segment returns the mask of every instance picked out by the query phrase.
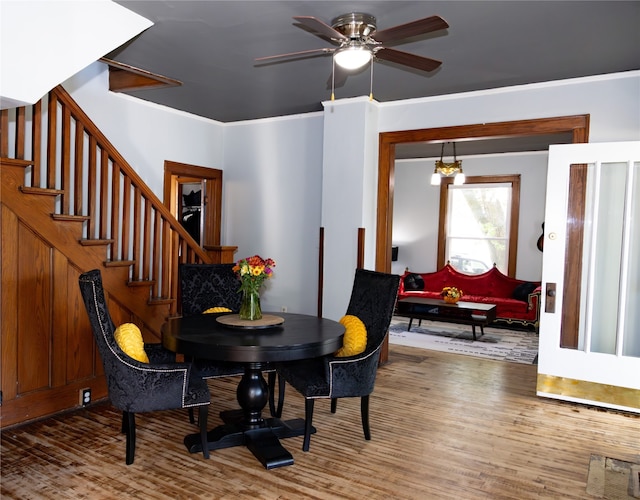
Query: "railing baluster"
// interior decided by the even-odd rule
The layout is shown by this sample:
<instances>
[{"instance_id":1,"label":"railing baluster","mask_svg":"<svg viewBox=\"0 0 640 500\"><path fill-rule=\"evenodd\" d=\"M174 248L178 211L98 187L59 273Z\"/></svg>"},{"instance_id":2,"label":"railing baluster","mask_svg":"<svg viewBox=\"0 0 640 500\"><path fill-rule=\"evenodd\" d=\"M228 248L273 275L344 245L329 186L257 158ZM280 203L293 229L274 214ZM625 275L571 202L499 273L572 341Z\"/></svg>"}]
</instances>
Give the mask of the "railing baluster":
<instances>
[{"instance_id":1,"label":"railing baluster","mask_svg":"<svg viewBox=\"0 0 640 500\"><path fill-rule=\"evenodd\" d=\"M132 214L131 216L131 179L127 176L123 176L123 188L122 211L121 250L120 260L133 260L130 256L130 231ZM132 269L132 276L136 276L134 275Z\"/></svg>"},{"instance_id":2,"label":"railing baluster","mask_svg":"<svg viewBox=\"0 0 640 500\"><path fill-rule=\"evenodd\" d=\"M171 257L172 255L172 247L171 230L170 225L164 217L160 216L162 223L162 245L160 262L162 262L162 267L161 272L162 278L161 297L170 297L170 277L173 261Z\"/></svg>"},{"instance_id":3,"label":"railing baluster","mask_svg":"<svg viewBox=\"0 0 640 500\"><path fill-rule=\"evenodd\" d=\"M109 156L107 150L103 148L101 149L100 164L100 174L99 205L99 239L108 239L109 235L108 230L108 199L109 177ZM113 259L113 252L110 253L110 259Z\"/></svg>"},{"instance_id":4,"label":"railing baluster","mask_svg":"<svg viewBox=\"0 0 640 500\"><path fill-rule=\"evenodd\" d=\"M150 266L151 250L150 252L151 244L150 242L151 238L151 229L152 231L151 222L152 224L151 216L152 218L151 205L145 196L144 201L145 207L144 222L143 245L142 251L143 253L143 279L148 280L152 279L151 275Z\"/></svg>"},{"instance_id":5,"label":"railing baluster","mask_svg":"<svg viewBox=\"0 0 640 500\"><path fill-rule=\"evenodd\" d=\"M175 266L171 265L171 271L168 276L175 276L178 278L170 280L170 285L169 296L178 298L180 292L179 289L178 264L180 252L180 235L175 231L171 231L171 253L172 257L169 261L173 264L175 261ZM170 315L173 316L177 314L178 307L177 300L171 303L170 308Z\"/></svg>"},{"instance_id":6,"label":"railing baluster","mask_svg":"<svg viewBox=\"0 0 640 500\"><path fill-rule=\"evenodd\" d=\"M153 210L154 220L154 240L155 244L151 247L152 253L152 279L154 279L153 292L152 297L155 298L161 297L160 290L160 282L161 278L160 267L160 248L163 241L161 236L162 234L162 222L157 210Z\"/></svg>"},{"instance_id":7,"label":"railing baluster","mask_svg":"<svg viewBox=\"0 0 640 500\"><path fill-rule=\"evenodd\" d=\"M89 138L88 165L87 184L87 195L88 201L87 214L90 218L87 224L87 239L95 239L97 236L97 187L97 146L96 139L92 134Z\"/></svg>"},{"instance_id":8,"label":"railing baluster","mask_svg":"<svg viewBox=\"0 0 640 500\"><path fill-rule=\"evenodd\" d=\"M111 248L111 258L113 261L120 260L121 241L120 226L121 215L120 192L120 169L118 164L112 160L111 165L111 238L113 241L110 246Z\"/></svg>"},{"instance_id":9,"label":"railing baluster","mask_svg":"<svg viewBox=\"0 0 640 500\"><path fill-rule=\"evenodd\" d=\"M83 215L83 198L84 194L83 183L84 174L83 170L84 156L84 129L81 123L75 119L74 161L74 185L73 189L74 197L74 215Z\"/></svg>"},{"instance_id":10,"label":"railing baluster","mask_svg":"<svg viewBox=\"0 0 640 500\"><path fill-rule=\"evenodd\" d=\"M16 120L15 155L17 159L25 159L25 107L21 107L16 109Z\"/></svg>"},{"instance_id":11,"label":"railing baluster","mask_svg":"<svg viewBox=\"0 0 640 500\"><path fill-rule=\"evenodd\" d=\"M46 182L46 188L52 189L56 189L56 156L57 134L57 102L55 98L49 98L48 103L48 116L47 149Z\"/></svg>"},{"instance_id":12,"label":"railing baluster","mask_svg":"<svg viewBox=\"0 0 640 500\"><path fill-rule=\"evenodd\" d=\"M62 105L62 112L61 137L61 184L60 188L64 191L61 197L61 210L63 214L70 214L71 177L70 172L71 149L70 145L71 141L71 117L69 107Z\"/></svg>"},{"instance_id":13,"label":"railing baluster","mask_svg":"<svg viewBox=\"0 0 640 500\"><path fill-rule=\"evenodd\" d=\"M132 243L134 265L133 266L133 280L141 280L141 257L140 253L141 251L140 242L142 214L141 211L141 203L142 199L140 190L138 186L134 186L134 206L132 218L133 220L133 245Z\"/></svg>"},{"instance_id":14,"label":"railing baluster","mask_svg":"<svg viewBox=\"0 0 640 500\"><path fill-rule=\"evenodd\" d=\"M0 157L4 158L8 158L10 154L9 151L9 112L6 108L0 111Z\"/></svg>"},{"instance_id":15,"label":"railing baluster","mask_svg":"<svg viewBox=\"0 0 640 500\"><path fill-rule=\"evenodd\" d=\"M62 191L57 208L64 215L88 216L82 237L87 239L111 240L107 250L106 260L133 261L129 279L136 281L152 281L150 297L156 299L177 298L179 287L177 272L178 262L211 262L204 250L194 244L186 231L109 142L60 85L28 109L24 107L0 111L0 157L31 160L30 186L36 188L57 189ZM177 313L177 305L173 302L170 307L171 314ZM29 125L31 139L29 151ZM27 168L25 178L30 174Z\"/></svg>"},{"instance_id":16,"label":"railing baluster","mask_svg":"<svg viewBox=\"0 0 640 500\"><path fill-rule=\"evenodd\" d=\"M33 163L31 179L31 187L40 187L41 183L41 160L42 156L41 151L42 129L42 101L38 101L32 108L32 157Z\"/></svg>"}]
</instances>

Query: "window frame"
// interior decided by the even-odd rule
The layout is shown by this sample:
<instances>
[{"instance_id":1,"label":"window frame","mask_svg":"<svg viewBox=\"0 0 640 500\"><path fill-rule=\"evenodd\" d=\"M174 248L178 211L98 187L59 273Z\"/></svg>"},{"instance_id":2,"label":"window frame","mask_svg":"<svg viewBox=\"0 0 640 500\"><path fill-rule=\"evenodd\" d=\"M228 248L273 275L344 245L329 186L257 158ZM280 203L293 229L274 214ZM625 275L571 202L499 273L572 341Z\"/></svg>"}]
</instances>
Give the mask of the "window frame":
<instances>
[{"instance_id":1,"label":"window frame","mask_svg":"<svg viewBox=\"0 0 640 500\"><path fill-rule=\"evenodd\" d=\"M516 272L519 220L520 195L520 174L515 175L477 176L466 176L465 185L476 184L493 184L498 183L507 184L511 184L511 202L508 267L507 275L515 278ZM449 186L453 185L453 178L446 177L441 180L440 191L437 266L440 270L445 264L445 251L447 235L446 231L448 219L448 200Z\"/></svg>"}]
</instances>

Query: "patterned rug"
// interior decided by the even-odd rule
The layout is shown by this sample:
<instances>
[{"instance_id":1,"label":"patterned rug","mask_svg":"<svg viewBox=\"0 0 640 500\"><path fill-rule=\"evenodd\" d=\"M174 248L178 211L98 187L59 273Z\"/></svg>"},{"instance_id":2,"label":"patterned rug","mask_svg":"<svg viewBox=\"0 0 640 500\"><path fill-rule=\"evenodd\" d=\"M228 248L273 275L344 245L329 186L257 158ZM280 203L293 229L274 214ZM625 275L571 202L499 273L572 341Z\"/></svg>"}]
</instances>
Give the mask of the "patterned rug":
<instances>
[{"instance_id":1,"label":"patterned rug","mask_svg":"<svg viewBox=\"0 0 640 500\"><path fill-rule=\"evenodd\" d=\"M472 327L468 325L460 325L423 320L420 325L418 320L413 321L411 331L407 331L409 319L404 317L393 316L389 332L389 343L420 348L497 360L528 364L536 364L538 353L538 334L534 332L485 327L483 336L480 335L480 328L476 327L477 340L473 341Z\"/></svg>"}]
</instances>

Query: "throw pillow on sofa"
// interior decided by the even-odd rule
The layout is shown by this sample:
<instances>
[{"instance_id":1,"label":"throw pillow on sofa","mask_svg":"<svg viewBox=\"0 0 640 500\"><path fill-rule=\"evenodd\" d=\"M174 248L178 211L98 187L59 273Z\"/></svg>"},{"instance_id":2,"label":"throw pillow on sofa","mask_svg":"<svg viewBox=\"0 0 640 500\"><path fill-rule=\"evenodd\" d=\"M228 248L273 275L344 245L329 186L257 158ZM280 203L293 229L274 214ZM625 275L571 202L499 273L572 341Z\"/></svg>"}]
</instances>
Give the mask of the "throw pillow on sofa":
<instances>
[{"instance_id":1,"label":"throw pillow on sofa","mask_svg":"<svg viewBox=\"0 0 640 500\"><path fill-rule=\"evenodd\" d=\"M424 280L419 274L412 273L404 278L404 286L405 290L410 290L414 291L423 290L425 285Z\"/></svg>"},{"instance_id":2,"label":"throw pillow on sofa","mask_svg":"<svg viewBox=\"0 0 640 500\"><path fill-rule=\"evenodd\" d=\"M522 301L526 302L528 299L528 295L535 290L538 286L536 283L526 282L516 286L512 294L512 298Z\"/></svg>"}]
</instances>

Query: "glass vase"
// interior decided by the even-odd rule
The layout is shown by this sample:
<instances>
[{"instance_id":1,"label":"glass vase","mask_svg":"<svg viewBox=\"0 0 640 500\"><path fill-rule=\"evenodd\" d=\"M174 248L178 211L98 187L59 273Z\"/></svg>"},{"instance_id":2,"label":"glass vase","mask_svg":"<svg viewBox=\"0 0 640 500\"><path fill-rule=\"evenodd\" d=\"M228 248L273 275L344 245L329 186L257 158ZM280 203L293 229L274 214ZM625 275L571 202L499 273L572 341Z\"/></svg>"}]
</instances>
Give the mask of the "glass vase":
<instances>
[{"instance_id":1,"label":"glass vase","mask_svg":"<svg viewBox=\"0 0 640 500\"><path fill-rule=\"evenodd\" d=\"M240 319L253 321L261 319L262 315L260 303L260 296L257 290L243 290L243 294L239 314Z\"/></svg>"}]
</instances>

